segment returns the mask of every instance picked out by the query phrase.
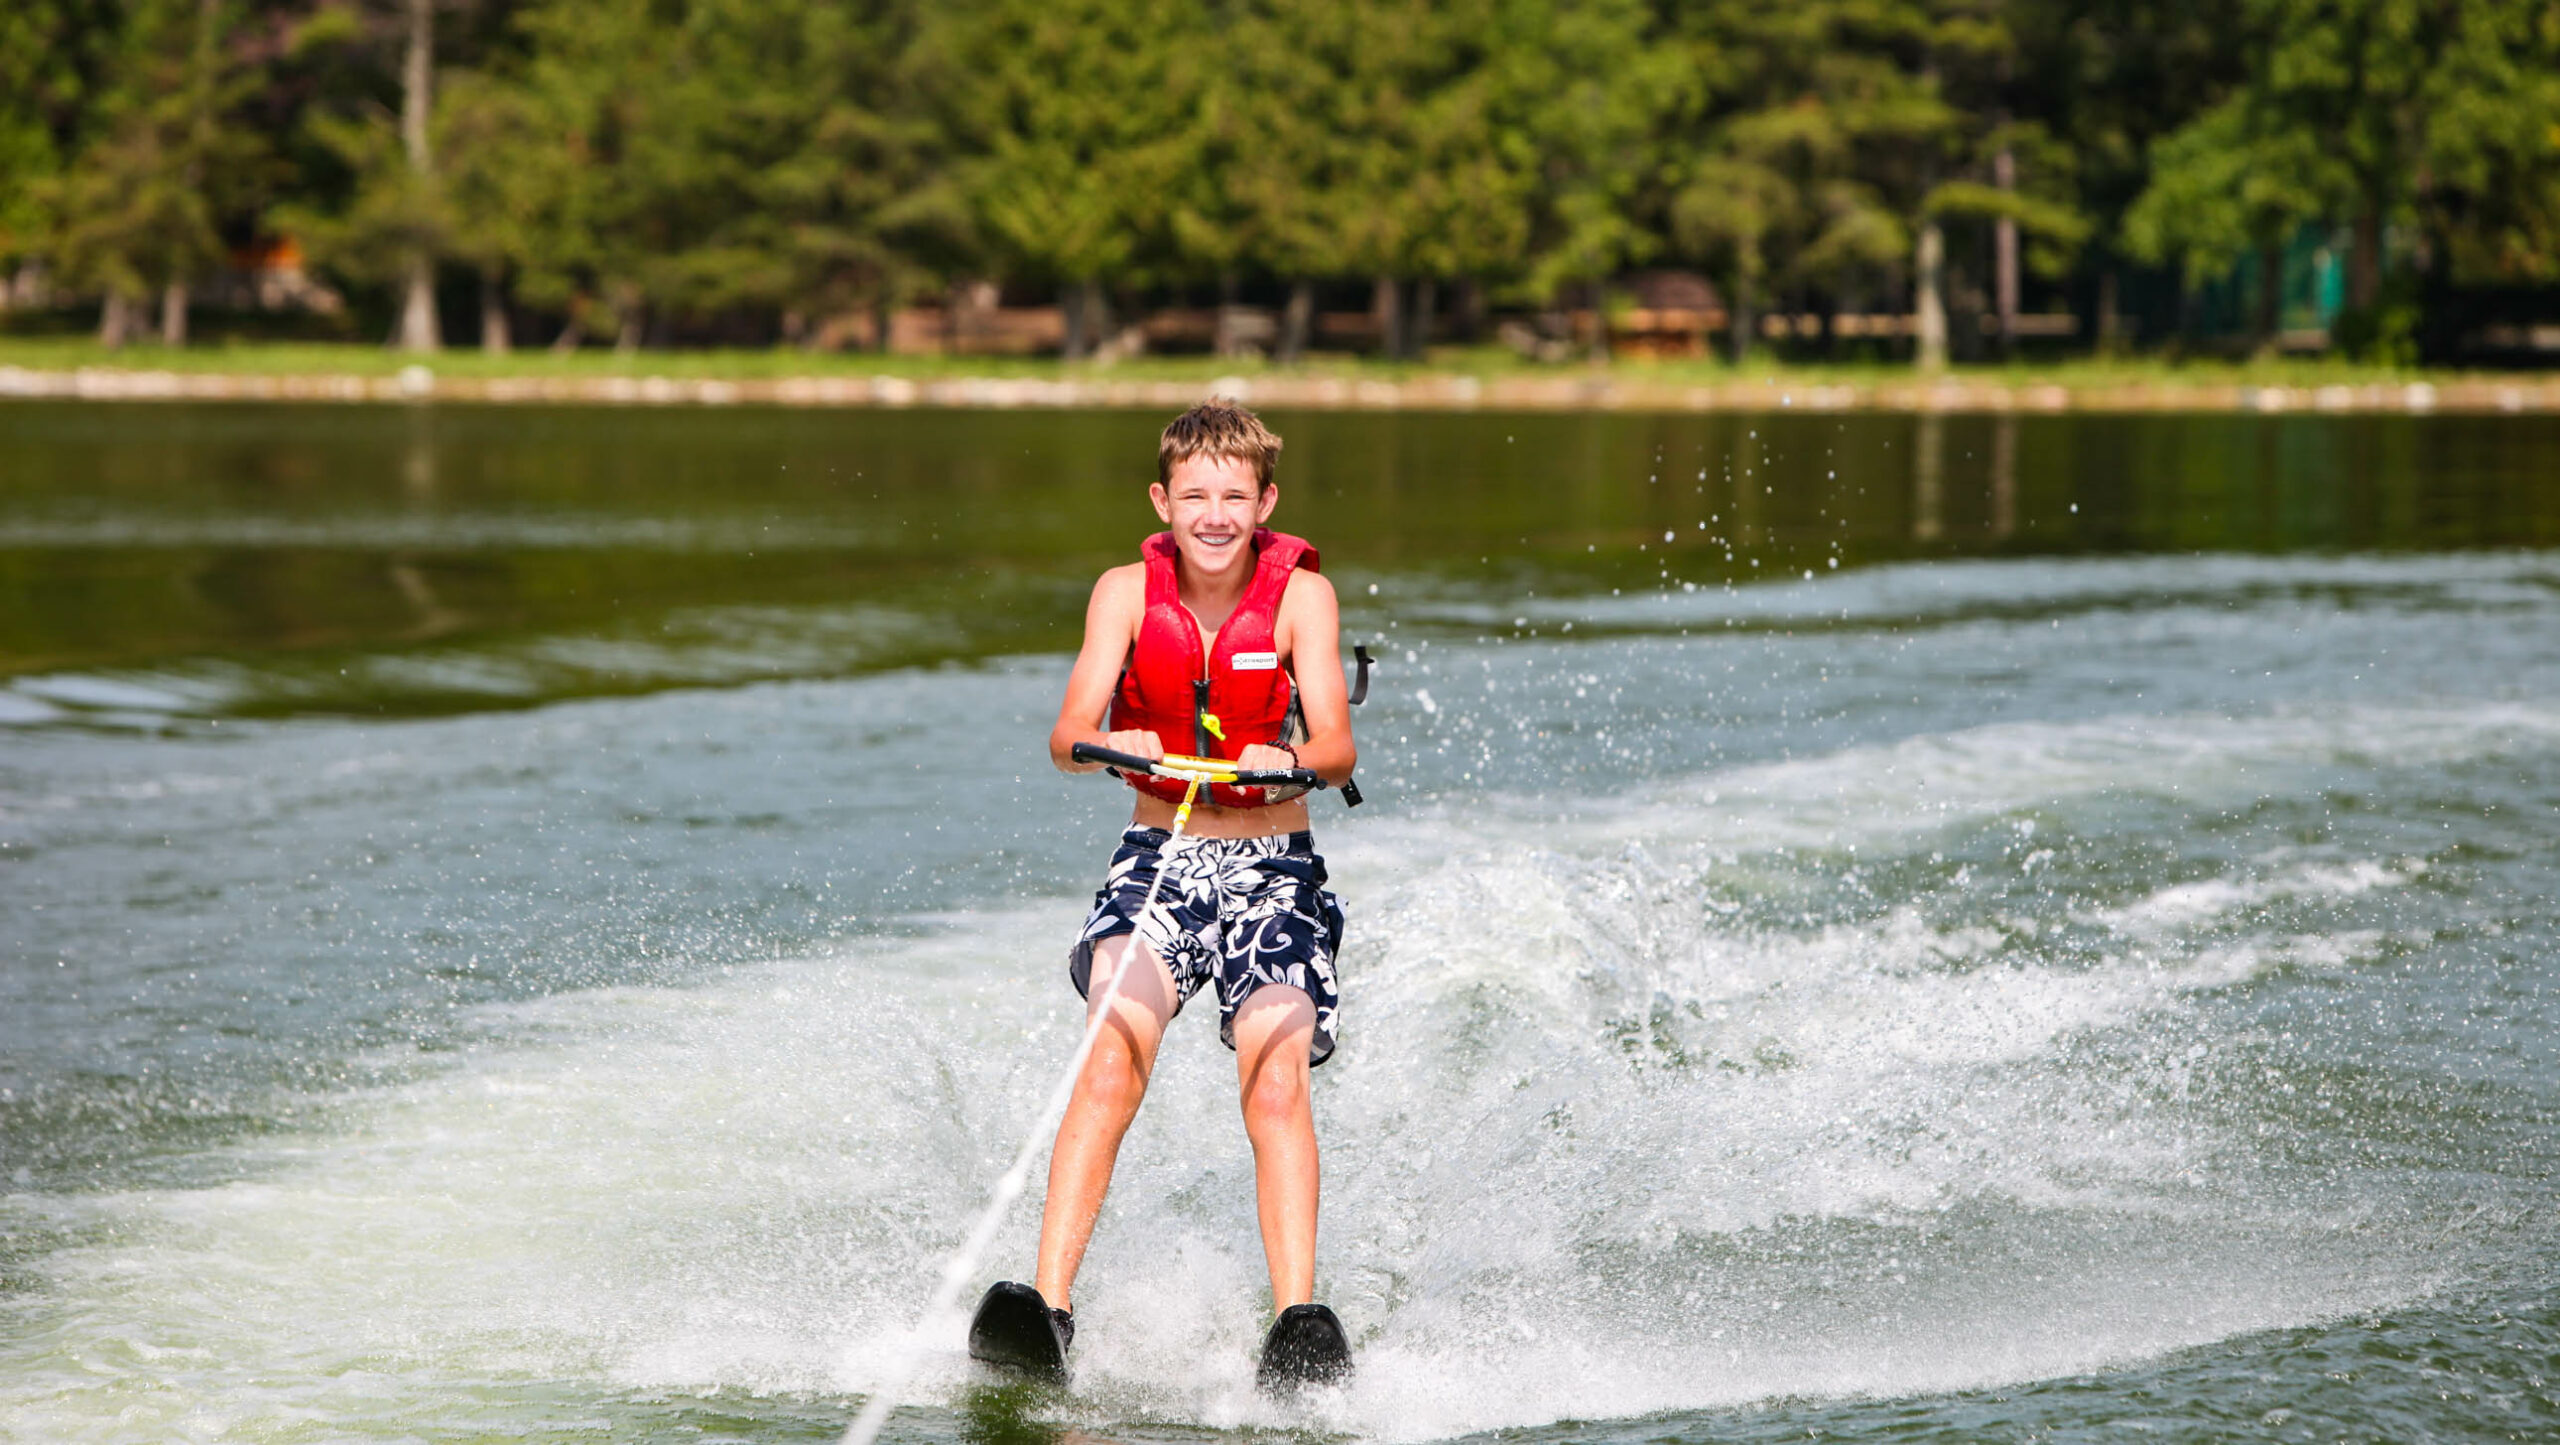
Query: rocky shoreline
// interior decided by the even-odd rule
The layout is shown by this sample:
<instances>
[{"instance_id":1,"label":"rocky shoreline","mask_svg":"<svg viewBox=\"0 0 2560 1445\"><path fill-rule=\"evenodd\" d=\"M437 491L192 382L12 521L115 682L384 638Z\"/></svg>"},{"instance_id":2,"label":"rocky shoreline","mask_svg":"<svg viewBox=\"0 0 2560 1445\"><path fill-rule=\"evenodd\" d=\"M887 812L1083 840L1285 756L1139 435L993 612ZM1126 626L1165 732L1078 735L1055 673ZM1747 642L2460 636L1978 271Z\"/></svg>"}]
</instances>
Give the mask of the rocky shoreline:
<instances>
[{"instance_id":1,"label":"rocky shoreline","mask_svg":"<svg viewBox=\"0 0 2560 1445\"><path fill-rule=\"evenodd\" d=\"M2361 384L2275 385L2241 381L2025 383L1958 377L1878 382L1743 381L1692 383L1596 371L1562 375L1424 374L1400 379L1273 375L1164 379L849 376L721 379L642 376L444 377L421 365L385 375L201 372L90 367L54 370L0 366L0 397L110 401L213 401L720 406L1039 408L1178 408L1211 393L1274 409L1395 410L1762 412L1794 409L1821 412L2149 413L2168 412L2517 414L2560 412L2560 377L2490 377Z\"/></svg>"}]
</instances>

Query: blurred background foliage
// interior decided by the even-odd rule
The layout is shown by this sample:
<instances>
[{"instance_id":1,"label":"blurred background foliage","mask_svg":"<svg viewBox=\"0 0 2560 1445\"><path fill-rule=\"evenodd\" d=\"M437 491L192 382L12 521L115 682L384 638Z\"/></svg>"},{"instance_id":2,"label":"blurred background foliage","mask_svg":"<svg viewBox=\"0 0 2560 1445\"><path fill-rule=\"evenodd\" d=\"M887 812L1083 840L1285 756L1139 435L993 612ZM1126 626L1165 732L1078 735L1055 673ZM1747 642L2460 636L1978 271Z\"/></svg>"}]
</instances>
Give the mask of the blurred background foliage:
<instances>
[{"instance_id":1,"label":"blurred background foliage","mask_svg":"<svg viewBox=\"0 0 2560 1445\"><path fill-rule=\"evenodd\" d=\"M2560 317L2560 0L1674 0L16 0L0 10L0 251L12 328L94 326L101 340L186 339L190 310L227 303L297 317L290 327L407 346L890 345L908 306L1055 305L1063 354L1094 355L1143 307L1215 307L1214 349L1296 358L1345 300L1375 320L1361 344L1406 359L1435 337L1482 340L1504 315L1542 355L1605 353L1611 328L1568 321L1644 304L1629 278L1664 271L1704 278L1732 354L1817 314L1832 352L1926 364L2013 354L2039 332L2021 316L2071 316L2070 347L2271 349L2310 326L2322 345L2385 361L2447 356L2488 319ZM1867 337L1838 316L1900 317Z\"/></svg>"}]
</instances>

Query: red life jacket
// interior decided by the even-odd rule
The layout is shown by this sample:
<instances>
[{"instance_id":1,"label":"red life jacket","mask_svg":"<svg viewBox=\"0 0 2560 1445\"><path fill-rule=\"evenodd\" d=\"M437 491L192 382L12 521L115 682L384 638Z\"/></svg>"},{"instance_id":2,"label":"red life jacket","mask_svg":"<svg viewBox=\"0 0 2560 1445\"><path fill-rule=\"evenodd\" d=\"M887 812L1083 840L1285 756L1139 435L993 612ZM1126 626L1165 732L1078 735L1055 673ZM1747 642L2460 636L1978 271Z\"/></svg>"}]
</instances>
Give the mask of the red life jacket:
<instances>
[{"instance_id":1,"label":"red life jacket","mask_svg":"<svg viewBox=\"0 0 2560 1445\"><path fill-rule=\"evenodd\" d=\"M1249 744L1280 741L1294 695L1293 675L1280 665L1275 646L1276 612L1294 569L1319 570L1319 552L1301 538L1258 528L1252 537L1256 566L1241 598L1210 644L1204 646L1199 622L1179 597L1176 544L1170 531L1149 538L1140 551L1146 567L1146 604L1135 648L1119 682L1110 713L1109 730L1154 730L1167 752L1232 760ZM1264 789L1211 784L1202 799L1221 807L1257 807L1269 804ZM1126 780L1141 792L1178 804L1185 786L1175 780L1132 776ZM1216 719L1224 738L1211 734L1200 722L1203 711Z\"/></svg>"}]
</instances>

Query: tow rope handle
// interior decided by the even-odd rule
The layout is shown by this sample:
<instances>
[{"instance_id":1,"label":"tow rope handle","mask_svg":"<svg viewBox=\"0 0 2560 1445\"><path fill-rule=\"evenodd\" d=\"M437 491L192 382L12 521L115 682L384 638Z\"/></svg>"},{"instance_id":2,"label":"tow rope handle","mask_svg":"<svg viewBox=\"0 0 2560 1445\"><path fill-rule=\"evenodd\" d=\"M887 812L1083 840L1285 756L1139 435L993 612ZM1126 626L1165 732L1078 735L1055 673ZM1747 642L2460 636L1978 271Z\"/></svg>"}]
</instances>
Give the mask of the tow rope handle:
<instances>
[{"instance_id":1,"label":"tow rope handle","mask_svg":"<svg viewBox=\"0 0 2560 1445\"><path fill-rule=\"evenodd\" d=\"M1187 783L1213 783L1236 787L1293 787L1321 789L1331 786L1312 769L1247 770L1237 767L1233 762L1216 758L1169 755L1161 759L1151 759L1086 742L1072 744L1070 755L1073 761L1102 764L1117 772L1164 778Z\"/></svg>"},{"instance_id":2,"label":"tow rope handle","mask_svg":"<svg viewBox=\"0 0 2560 1445\"><path fill-rule=\"evenodd\" d=\"M1199 756L1151 760L1081 742L1071 747L1071 758L1081 762L1102 762L1116 774L1131 772L1197 783L1210 782L1232 786L1297 787L1320 789L1330 786L1311 769L1255 771L1241 769L1210 756L1210 740L1226 741L1221 721L1207 710L1210 680L1200 679L1194 682L1195 747ZM1375 661L1365 644L1354 644L1355 676L1347 702L1354 707L1366 703L1370 671ZM1346 807L1358 807L1364 800L1355 778L1347 778L1339 788Z\"/></svg>"}]
</instances>

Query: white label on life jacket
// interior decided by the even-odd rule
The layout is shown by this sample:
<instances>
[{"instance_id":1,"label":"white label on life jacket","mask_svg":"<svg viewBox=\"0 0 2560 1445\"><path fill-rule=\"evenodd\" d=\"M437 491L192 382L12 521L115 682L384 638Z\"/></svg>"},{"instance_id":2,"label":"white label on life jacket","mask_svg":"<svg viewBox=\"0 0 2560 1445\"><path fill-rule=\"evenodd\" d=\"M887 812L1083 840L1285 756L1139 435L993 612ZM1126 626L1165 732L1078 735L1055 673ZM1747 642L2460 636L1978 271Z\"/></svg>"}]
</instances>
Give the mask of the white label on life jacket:
<instances>
[{"instance_id":1,"label":"white label on life jacket","mask_svg":"<svg viewBox=\"0 0 2560 1445\"><path fill-rule=\"evenodd\" d=\"M1280 665L1277 652L1239 652L1231 656L1231 670L1242 671L1274 670Z\"/></svg>"}]
</instances>

